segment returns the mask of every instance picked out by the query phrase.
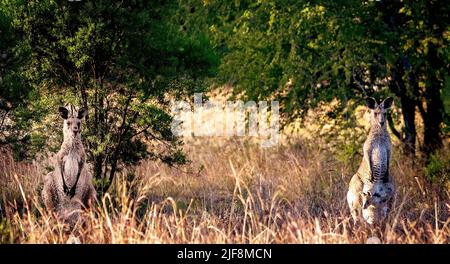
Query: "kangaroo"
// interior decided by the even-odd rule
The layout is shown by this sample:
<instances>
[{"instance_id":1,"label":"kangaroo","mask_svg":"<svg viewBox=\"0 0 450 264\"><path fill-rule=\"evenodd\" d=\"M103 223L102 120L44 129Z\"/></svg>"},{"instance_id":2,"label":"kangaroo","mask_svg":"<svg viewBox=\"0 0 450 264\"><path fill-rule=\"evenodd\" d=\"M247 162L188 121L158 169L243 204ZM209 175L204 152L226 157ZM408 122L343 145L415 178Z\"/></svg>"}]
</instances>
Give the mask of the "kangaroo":
<instances>
[{"instance_id":1,"label":"kangaroo","mask_svg":"<svg viewBox=\"0 0 450 264\"><path fill-rule=\"evenodd\" d=\"M370 131L363 148L363 159L356 174L354 174L350 182L347 197L347 201L351 212L352 218L356 221L362 216L365 222L372 225L380 222L386 218L391 208L395 192L395 187L393 179L389 172L389 164L391 153L391 140L386 127L386 111L392 106L393 98L388 97L378 105L375 98L367 98L367 103L370 113Z\"/></svg>"},{"instance_id":2,"label":"kangaroo","mask_svg":"<svg viewBox=\"0 0 450 264\"><path fill-rule=\"evenodd\" d=\"M42 193L43 200L47 209L56 211L58 216L68 223L72 228L78 219L78 213L83 207L88 208L96 199L96 192L92 183L92 175L89 171L86 165L86 154L81 139L81 120L86 116L87 112L86 108L81 108L77 111L73 106L70 106L70 110L64 107L59 107L59 114L64 119L63 124L63 131L64 139L60 149L55 158L55 170L47 174L44 178L44 187Z\"/></svg>"}]
</instances>

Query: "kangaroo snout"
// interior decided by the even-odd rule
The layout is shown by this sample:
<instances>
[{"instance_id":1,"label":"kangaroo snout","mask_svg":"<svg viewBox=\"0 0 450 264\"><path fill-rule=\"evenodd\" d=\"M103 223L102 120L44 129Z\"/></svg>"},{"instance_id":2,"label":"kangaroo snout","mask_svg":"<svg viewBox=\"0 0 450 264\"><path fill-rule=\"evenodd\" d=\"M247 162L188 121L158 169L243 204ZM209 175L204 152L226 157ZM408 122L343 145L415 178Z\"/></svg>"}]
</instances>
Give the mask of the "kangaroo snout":
<instances>
[{"instance_id":1,"label":"kangaroo snout","mask_svg":"<svg viewBox=\"0 0 450 264\"><path fill-rule=\"evenodd\" d=\"M72 132L73 130L74 134L77 134L80 130L81 129L77 126L73 126L75 127L72 127Z\"/></svg>"}]
</instances>

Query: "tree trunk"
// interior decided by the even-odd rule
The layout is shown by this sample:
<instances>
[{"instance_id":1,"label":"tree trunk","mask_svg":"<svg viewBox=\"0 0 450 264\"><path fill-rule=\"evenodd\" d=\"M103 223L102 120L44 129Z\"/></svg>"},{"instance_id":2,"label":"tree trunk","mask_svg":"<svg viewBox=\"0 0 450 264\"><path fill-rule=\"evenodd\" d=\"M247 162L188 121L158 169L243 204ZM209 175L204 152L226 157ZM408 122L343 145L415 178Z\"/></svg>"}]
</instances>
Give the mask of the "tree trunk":
<instances>
[{"instance_id":1,"label":"tree trunk","mask_svg":"<svg viewBox=\"0 0 450 264\"><path fill-rule=\"evenodd\" d=\"M421 108L421 112L424 122L424 137L423 152L427 157L443 146L441 131L441 125L443 122L444 109L442 100L440 96L440 89L442 84L437 77L438 71L434 69L444 66L443 65L438 57L436 48L434 44L430 44L429 47L428 58L430 66L427 72L427 77L429 85L427 85L425 93L426 109Z\"/></svg>"},{"instance_id":2,"label":"tree trunk","mask_svg":"<svg viewBox=\"0 0 450 264\"><path fill-rule=\"evenodd\" d=\"M424 141L423 145L422 150L427 157L443 146L442 138L440 126L443 121L443 117L442 113L443 105L442 101L440 97L439 89L430 87L427 90L426 102L427 104L426 111L424 110L421 111L422 117L424 121Z\"/></svg>"},{"instance_id":3,"label":"tree trunk","mask_svg":"<svg viewBox=\"0 0 450 264\"><path fill-rule=\"evenodd\" d=\"M103 159L104 158L103 155L99 155L94 158L94 175L93 175L95 179L100 180L102 179L102 175Z\"/></svg>"},{"instance_id":4,"label":"tree trunk","mask_svg":"<svg viewBox=\"0 0 450 264\"><path fill-rule=\"evenodd\" d=\"M403 117L404 125L404 129L403 148L404 152L409 156L413 157L415 156L416 144L415 145L416 139L415 114L416 100L407 97L407 96L403 96L400 98Z\"/></svg>"},{"instance_id":5,"label":"tree trunk","mask_svg":"<svg viewBox=\"0 0 450 264\"><path fill-rule=\"evenodd\" d=\"M395 65L392 71L392 80L389 85L391 91L399 97L400 99L401 106L404 124L403 132L404 136L400 139L403 144L403 150L405 154L411 157L415 157L416 143L416 133L415 118L416 98L412 95L414 94L407 91L406 83L403 78L405 73L403 60L399 59ZM416 87L414 81L410 77L410 89L415 89Z\"/></svg>"}]
</instances>

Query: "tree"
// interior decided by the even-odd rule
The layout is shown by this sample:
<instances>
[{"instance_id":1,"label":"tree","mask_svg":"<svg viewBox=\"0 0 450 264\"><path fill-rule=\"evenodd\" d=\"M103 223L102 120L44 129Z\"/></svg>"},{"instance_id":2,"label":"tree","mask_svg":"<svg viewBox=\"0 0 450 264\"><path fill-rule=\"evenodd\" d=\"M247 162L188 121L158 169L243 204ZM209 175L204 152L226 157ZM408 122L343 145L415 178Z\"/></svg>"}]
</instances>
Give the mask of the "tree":
<instances>
[{"instance_id":1,"label":"tree","mask_svg":"<svg viewBox=\"0 0 450 264\"><path fill-rule=\"evenodd\" d=\"M17 1L13 26L15 31L24 36L25 40L31 51L31 56L23 67L29 84L38 92L40 101L56 109L57 104L70 103L87 107L89 112L86 118L83 135L99 192L105 192L113 181L114 176L121 167L135 164L143 158L161 159L170 165L186 162L179 146L179 141L170 131L171 117L168 113L168 95L177 97L203 88L203 77L209 75L216 62L215 56L206 38L185 34L179 30L179 26L173 23L173 13L177 6L170 1L80 1L76 2L43 0L45 1Z\"/></svg>"},{"instance_id":2,"label":"tree","mask_svg":"<svg viewBox=\"0 0 450 264\"><path fill-rule=\"evenodd\" d=\"M0 146L11 146L17 158L25 158L27 147L30 140L29 130L31 117L34 114L27 106L31 91L31 87L25 82L22 66L29 56L29 51L21 36L14 31L12 18L14 10L12 6L7 4L7 2L1 2L0 7Z\"/></svg>"},{"instance_id":3,"label":"tree","mask_svg":"<svg viewBox=\"0 0 450 264\"><path fill-rule=\"evenodd\" d=\"M218 81L234 83L237 92L244 92L251 100L276 96L281 103L287 121L300 116L320 102L329 102L337 97L342 106L336 110L341 111L351 98L360 101L363 97L375 95L382 97L392 93L398 96L405 126L402 133L396 130L391 117L389 118L392 131L404 144L404 151L414 155L416 138L415 112L418 107L424 120L424 135L423 152L427 155L442 146L441 134L443 121L446 117L440 94L448 77L448 59L449 35L448 22L449 6L443 1L412 1L408 2L372 1L290 1L284 0L262 1L203 1L205 8L191 8L202 5L195 1L184 1L186 14L191 13L189 23L205 23L203 29L211 35L215 42L215 46L222 56Z\"/></svg>"},{"instance_id":4,"label":"tree","mask_svg":"<svg viewBox=\"0 0 450 264\"><path fill-rule=\"evenodd\" d=\"M449 56L449 33L448 29L450 7L442 1L424 1L392 2L388 1L376 4L384 23L383 38L390 47L389 53L382 54L385 58L392 77L389 87L401 100L402 111L405 124L404 135L405 147L413 154L415 150L416 130L414 122L415 118L416 107L418 108L424 122L424 140L422 150L427 156L442 146L442 126L444 119L448 118L444 108L441 93L448 78Z\"/></svg>"}]
</instances>

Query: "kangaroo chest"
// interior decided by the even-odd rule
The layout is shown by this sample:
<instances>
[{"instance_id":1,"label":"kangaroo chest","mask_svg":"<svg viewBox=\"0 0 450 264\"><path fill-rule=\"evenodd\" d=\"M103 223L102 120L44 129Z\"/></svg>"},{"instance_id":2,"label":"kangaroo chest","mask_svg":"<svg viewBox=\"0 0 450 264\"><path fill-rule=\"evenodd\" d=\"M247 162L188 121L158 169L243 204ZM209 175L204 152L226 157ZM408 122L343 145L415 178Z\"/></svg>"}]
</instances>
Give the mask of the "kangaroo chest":
<instances>
[{"instance_id":1,"label":"kangaroo chest","mask_svg":"<svg viewBox=\"0 0 450 264\"><path fill-rule=\"evenodd\" d=\"M81 159L80 155L76 152L72 150L70 150L68 154L69 155L64 156L63 161L64 178L65 178L67 184L74 184L78 173L80 168L79 167L79 162Z\"/></svg>"},{"instance_id":2,"label":"kangaroo chest","mask_svg":"<svg viewBox=\"0 0 450 264\"><path fill-rule=\"evenodd\" d=\"M371 170L373 175L376 179L382 178L388 170L388 165L390 153L390 142L386 138L382 137L374 137L368 142L367 147L368 151L367 152L370 157L371 165Z\"/></svg>"}]
</instances>

